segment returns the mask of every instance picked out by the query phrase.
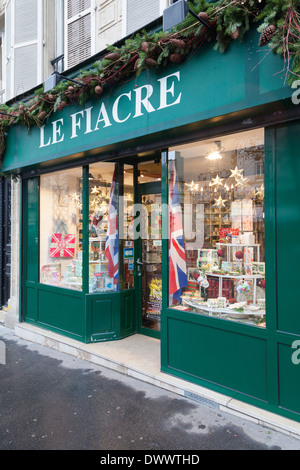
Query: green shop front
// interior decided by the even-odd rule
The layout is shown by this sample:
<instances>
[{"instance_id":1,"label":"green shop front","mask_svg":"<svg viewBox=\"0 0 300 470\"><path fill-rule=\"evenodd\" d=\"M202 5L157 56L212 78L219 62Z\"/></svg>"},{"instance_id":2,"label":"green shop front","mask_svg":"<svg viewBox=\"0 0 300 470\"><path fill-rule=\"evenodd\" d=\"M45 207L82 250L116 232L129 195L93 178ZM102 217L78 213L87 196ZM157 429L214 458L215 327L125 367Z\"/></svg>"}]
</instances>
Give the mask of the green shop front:
<instances>
[{"instance_id":1,"label":"green shop front","mask_svg":"<svg viewBox=\"0 0 300 470\"><path fill-rule=\"evenodd\" d=\"M299 136L300 130L299 107L293 103L292 90L284 85L278 72L283 64L273 55L263 57L257 46L257 34L253 31L243 43L234 43L225 55L206 47L182 64L169 66L157 72L144 70L139 76L112 88L98 99L89 101L82 107L70 105L52 114L48 121L29 131L21 125L12 126L8 133L2 171L19 173L22 183L20 272L21 280L20 322L27 322L86 343L116 341L137 333L157 338L161 343L161 370L165 372L295 420L300 421L298 346L300 338L299 297L299 239L300 221L299 182L300 175Z\"/></svg>"}]
</instances>

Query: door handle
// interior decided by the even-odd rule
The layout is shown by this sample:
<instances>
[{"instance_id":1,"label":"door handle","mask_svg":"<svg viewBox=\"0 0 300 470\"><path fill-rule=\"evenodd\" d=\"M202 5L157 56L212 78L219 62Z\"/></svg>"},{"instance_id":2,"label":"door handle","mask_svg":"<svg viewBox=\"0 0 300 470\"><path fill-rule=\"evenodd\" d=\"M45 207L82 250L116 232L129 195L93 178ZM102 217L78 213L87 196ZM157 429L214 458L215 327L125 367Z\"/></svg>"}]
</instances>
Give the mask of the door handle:
<instances>
[{"instance_id":1,"label":"door handle","mask_svg":"<svg viewBox=\"0 0 300 470\"><path fill-rule=\"evenodd\" d=\"M137 274L140 278L142 274L141 270L141 266L144 264L139 260L141 259L137 259L136 261L137 267Z\"/></svg>"}]
</instances>

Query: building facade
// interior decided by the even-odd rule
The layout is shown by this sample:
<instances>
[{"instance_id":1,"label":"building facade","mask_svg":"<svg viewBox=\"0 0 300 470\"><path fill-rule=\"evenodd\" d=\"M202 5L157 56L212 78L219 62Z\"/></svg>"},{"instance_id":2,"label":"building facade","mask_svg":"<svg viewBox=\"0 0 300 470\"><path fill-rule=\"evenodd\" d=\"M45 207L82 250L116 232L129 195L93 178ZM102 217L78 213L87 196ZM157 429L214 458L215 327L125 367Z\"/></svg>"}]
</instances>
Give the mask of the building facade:
<instances>
[{"instance_id":1,"label":"building facade","mask_svg":"<svg viewBox=\"0 0 300 470\"><path fill-rule=\"evenodd\" d=\"M62 72L75 66L106 49L107 46L116 42L161 16L163 9L169 4L169 0L162 0L138 2L138 9L134 0L87 0L83 1L47 0L33 0L26 3L26 15L24 15L24 0L1 0L0 5L0 49L1 53L0 64L0 103L5 104L20 100L38 86L55 70ZM1 302L3 309L1 317L5 318L6 324L13 325L18 315L18 282L19 274L14 269L14 258L18 252L18 236L19 186L17 181L12 182L12 192L10 191L11 180L3 177L1 191L4 199L3 208L7 208L7 199L12 206L14 225L10 227L10 212L3 210L0 215L4 227L9 227L2 239L3 258L1 264L2 293Z\"/></svg>"},{"instance_id":2,"label":"building facade","mask_svg":"<svg viewBox=\"0 0 300 470\"><path fill-rule=\"evenodd\" d=\"M140 73L107 87L99 97L91 94L83 105L71 101L62 109L56 108L49 118L28 130L20 124L12 125L7 132L2 171L19 175L18 181L12 183L12 280L7 323L27 322L86 343L116 341L137 333L157 338L161 343L161 371L298 421L300 416L298 351L300 328L297 293L298 269L296 261L299 248L296 234L300 225L300 211L297 182L300 172L298 133L300 129L298 91L284 84L277 70L282 70L282 59L273 55L264 56L258 47L259 34L253 26L242 42L235 41L225 55L213 50L209 43L198 48L182 62L172 62L158 69L144 68ZM69 78L83 80L95 65L97 54L85 59L79 54L79 62L64 70ZM128 14L112 26L122 36L138 29L142 25L129 25L130 2L126 2ZM118 2L101 2L88 16L112 6L117 7ZM69 2L72 7L85 2ZM70 8L70 19L77 16ZM110 60L106 52L100 58ZM159 30L155 21L151 29Z\"/></svg>"}]
</instances>

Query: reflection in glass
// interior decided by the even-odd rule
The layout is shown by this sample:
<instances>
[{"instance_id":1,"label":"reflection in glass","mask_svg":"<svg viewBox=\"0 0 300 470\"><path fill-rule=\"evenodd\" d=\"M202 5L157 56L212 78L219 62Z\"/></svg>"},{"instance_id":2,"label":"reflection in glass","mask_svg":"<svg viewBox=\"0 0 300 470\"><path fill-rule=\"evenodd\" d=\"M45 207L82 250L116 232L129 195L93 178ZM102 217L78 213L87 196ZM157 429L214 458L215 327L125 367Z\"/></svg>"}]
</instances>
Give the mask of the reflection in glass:
<instances>
[{"instance_id":1,"label":"reflection in glass","mask_svg":"<svg viewBox=\"0 0 300 470\"><path fill-rule=\"evenodd\" d=\"M82 290L82 168L58 172L40 176L40 283L77 290Z\"/></svg>"},{"instance_id":2,"label":"reflection in glass","mask_svg":"<svg viewBox=\"0 0 300 470\"><path fill-rule=\"evenodd\" d=\"M93 293L129 289L134 287L134 255L133 238L131 232L131 225L133 217L133 170L131 166L106 162L100 162L89 166L90 177L89 182L89 292Z\"/></svg>"},{"instance_id":3,"label":"reflection in glass","mask_svg":"<svg viewBox=\"0 0 300 470\"><path fill-rule=\"evenodd\" d=\"M118 189L119 191L118 177L115 163L102 162L90 166L89 169L89 292L93 293L98 292L119 290L118 262L119 258L118 247L118 220L117 216L118 206Z\"/></svg>"},{"instance_id":4,"label":"reflection in glass","mask_svg":"<svg viewBox=\"0 0 300 470\"><path fill-rule=\"evenodd\" d=\"M144 208L144 220L142 234L142 294L142 327L158 331L160 331L160 326L162 302L162 239L161 210L161 194L150 193L142 196L142 201Z\"/></svg>"},{"instance_id":5,"label":"reflection in glass","mask_svg":"<svg viewBox=\"0 0 300 470\"><path fill-rule=\"evenodd\" d=\"M174 201L179 200L182 214L177 210L177 230L181 227L184 240L182 253L175 255L170 251L169 276L169 307L204 315L208 315L265 327L265 244L264 221L264 130L260 129L172 148L169 153L169 189L172 182L172 170L174 162L178 181L177 194L169 193L170 212L174 206ZM178 286L171 285L175 277ZM171 236L175 229L171 227L169 236Z\"/></svg>"}]
</instances>

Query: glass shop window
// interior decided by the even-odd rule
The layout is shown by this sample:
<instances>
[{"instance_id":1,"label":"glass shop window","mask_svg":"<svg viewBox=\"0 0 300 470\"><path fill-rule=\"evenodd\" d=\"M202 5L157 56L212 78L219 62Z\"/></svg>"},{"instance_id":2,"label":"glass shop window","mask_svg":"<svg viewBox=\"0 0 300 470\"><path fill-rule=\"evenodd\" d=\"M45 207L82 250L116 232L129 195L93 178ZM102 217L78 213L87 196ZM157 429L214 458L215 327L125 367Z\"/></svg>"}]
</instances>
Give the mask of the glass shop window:
<instances>
[{"instance_id":1,"label":"glass shop window","mask_svg":"<svg viewBox=\"0 0 300 470\"><path fill-rule=\"evenodd\" d=\"M134 255L133 239L130 235L130 226L133 216L133 170L131 166L105 162L100 162L89 166L89 293L95 293L128 289L134 287L134 265L133 261Z\"/></svg>"},{"instance_id":2,"label":"glass shop window","mask_svg":"<svg viewBox=\"0 0 300 470\"><path fill-rule=\"evenodd\" d=\"M82 290L82 168L71 169L40 176L40 283L78 290Z\"/></svg>"},{"instance_id":3,"label":"glass shop window","mask_svg":"<svg viewBox=\"0 0 300 470\"><path fill-rule=\"evenodd\" d=\"M265 327L265 240L264 217L264 129L258 129L171 148L169 154L169 307L194 313Z\"/></svg>"}]
</instances>

